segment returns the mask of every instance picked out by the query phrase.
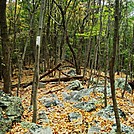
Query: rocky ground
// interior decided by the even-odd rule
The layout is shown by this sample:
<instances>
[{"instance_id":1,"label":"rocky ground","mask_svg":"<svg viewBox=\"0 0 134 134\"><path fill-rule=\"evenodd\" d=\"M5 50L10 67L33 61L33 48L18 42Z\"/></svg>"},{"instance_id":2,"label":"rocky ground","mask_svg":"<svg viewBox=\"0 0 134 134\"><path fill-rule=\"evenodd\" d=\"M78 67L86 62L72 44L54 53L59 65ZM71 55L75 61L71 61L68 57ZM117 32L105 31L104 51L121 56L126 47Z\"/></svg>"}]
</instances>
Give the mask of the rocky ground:
<instances>
[{"instance_id":1,"label":"rocky ground","mask_svg":"<svg viewBox=\"0 0 134 134\"><path fill-rule=\"evenodd\" d=\"M50 133L59 134L90 134L99 133L97 134L104 133L115 133L116 130L114 114L112 104L111 94L110 87L109 83L107 83L107 94L108 92L107 100L108 104L106 108L104 106L104 96L103 92L104 88L104 83L103 78L97 82L97 78L92 79L92 83L88 89L86 81L83 85L81 80L74 80L66 82L62 82L58 83L59 82L40 83L40 87L38 90L38 95L37 99L38 105L38 117L37 124L31 123L32 119L32 107L30 106L30 102L31 86L24 89L20 89L19 94L22 100L22 104L24 108L22 119L20 123L13 123L12 129L6 134L37 134L35 133L42 134L52 134ZM132 134L134 131L134 96L130 93L131 89L128 84L128 91L125 92L124 98L121 97L122 92L121 85L123 85L123 79L117 79L116 84L116 96L118 105L121 124L123 133L126 134ZM13 92L14 96L16 93L16 89L14 89ZM120 78L121 76L116 77Z\"/></svg>"}]
</instances>

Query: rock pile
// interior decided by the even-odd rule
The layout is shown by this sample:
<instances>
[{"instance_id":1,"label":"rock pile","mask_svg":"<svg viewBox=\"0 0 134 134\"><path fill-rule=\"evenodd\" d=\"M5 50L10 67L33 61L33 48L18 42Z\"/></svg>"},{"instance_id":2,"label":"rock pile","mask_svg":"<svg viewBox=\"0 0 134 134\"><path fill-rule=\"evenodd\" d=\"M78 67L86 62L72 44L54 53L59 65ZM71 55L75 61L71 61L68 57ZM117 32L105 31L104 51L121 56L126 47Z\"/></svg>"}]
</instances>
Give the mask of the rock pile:
<instances>
[{"instance_id":1,"label":"rock pile","mask_svg":"<svg viewBox=\"0 0 134 134\"><path fill-rule=\"evenodd\" d=\"M12 126L12 123L15 122L19 122L21 120L21 116L22 116L24 110L22 105L21 100L19 97L10 96L6 94L2 91L0 91L0 134L5 134L7 130L8 131Z\"/></svg>"}]
</instances>

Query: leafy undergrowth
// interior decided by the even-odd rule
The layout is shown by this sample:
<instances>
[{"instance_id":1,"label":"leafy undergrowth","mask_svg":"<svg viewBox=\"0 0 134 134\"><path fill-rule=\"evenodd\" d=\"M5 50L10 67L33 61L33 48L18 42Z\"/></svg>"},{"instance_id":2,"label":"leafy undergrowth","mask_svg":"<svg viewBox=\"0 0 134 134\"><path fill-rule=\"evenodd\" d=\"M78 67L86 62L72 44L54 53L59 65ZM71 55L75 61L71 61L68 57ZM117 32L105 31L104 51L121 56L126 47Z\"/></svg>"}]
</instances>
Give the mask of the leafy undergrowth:
<instances>
[{"instance_id":1,"label":"leafy undergrowth","mask_svg":"<svg viewBox=\"0 0 134 134\"><path fill-rule=\"evenodd\" d=\"M49 123L44 123L37 121L37 124L44 126L42 127L50 126L52 129L54 134L65 134L73 133L73 134L77 133L86 134L88 129L92 126L96 125L94 124L96 123L92 120L99 121L101 125L101 131L104 132L108 132L111 130L113 122L108 120L106 120L96 115L97 112L103 108L104 108L104 102L102 96L104 95L101 93L96 92L95 94L90 94L90 96L82 98L82 101L88 101L92 99L93 98L97 99L99 103L96 104L97 109L90 112L86 112L83 110L78 109L73 107L73 103L63 101L62 92L66 90L67 93L66 86L71 82L60 82L60 84L56 84L48 83L46 84L45 88L42 88L38 89L38 94L37 98L38 106L38 113L43 110L44 110L47 115L49 119ZM134 99L133 95L127 92L125 94L124 98L121 98L122 89L117 89L116 95L117 99L118 107L124 111L126 115L126 119L121 118L121 122L126 125L132 127L134 127L134 107L130 106L129 103L130 102L134 104ZM23 106L25 110L23 114L22 121L29 122L33 121L32 120L32 111L33 110L29 109L30 103L31 86L28 87L24 89L20 89L19 94L22 99ZM53 94L55 94L62 103L63 103L64 107L56 106L52 106L51 108L47 108L38 100L44 96L49 95L48 91L54 91ZM72 122L69 122L68 118L68 114L72 112L77 112L81 113L82 117L82 125L73 125L76 123ZM20 123L15 123L12 128L10 132L6 133L9 134L22 134L27 133L28 129L22 127ZM108 104L112 104L112 100L111 98L107 98L108 102ZM14 89L13 93L15 96L16 92L16 89ZM86 85L83 86L86 88ZM56 90L59 89L58 91Z\"/></svg>"}]
</instances>

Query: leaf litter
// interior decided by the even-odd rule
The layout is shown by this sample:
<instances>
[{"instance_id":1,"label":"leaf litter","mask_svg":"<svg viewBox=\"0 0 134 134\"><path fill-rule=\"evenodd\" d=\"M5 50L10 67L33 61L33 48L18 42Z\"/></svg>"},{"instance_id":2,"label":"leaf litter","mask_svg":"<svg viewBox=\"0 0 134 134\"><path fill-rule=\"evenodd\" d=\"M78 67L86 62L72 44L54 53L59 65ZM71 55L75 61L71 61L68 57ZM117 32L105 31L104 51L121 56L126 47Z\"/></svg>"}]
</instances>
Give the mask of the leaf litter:
<instances>
[{"instance_id":1,"label":"leaf litter","mask_svg":"<svg viewBox=\"0 0 134 134\"><path fill-rule=\"evenodd\" d=\"M45 87L44 88L40 88L38 89L37 100L38 111L37 115L38 115L40 111L45 111L49 119L49 123L41 122L37 119L37 124L44 126L42 127L50 126L52 129L54 134L85 134L87 133L89 128L96 125L95 124L96 122L100 122L101 130L101 132L110 132L112 128L112 126L114 122L103 118L98 116L97 117L97 112L104 108L104 105L103 94L98 92L94 93L91 93L90 96L83 97L82 100L86 102L92 99L93 98L97 99L99 103L96 104L96 109L90 112L87 112L83 110L75 108L72 106L77 102L67 102L63 100L62 92L67 91L65 92L69 92L66 88L66 86L70 83L68 82L61 82L59 83L54 83L56 84L50 83L46 83ZM118 106L118 108L122 109L125 113L126 115L126 119L121 118L120 122L124 124L133 128L134 128L134 99L133 94L131 94L127 92L125 92L124 98L121 98L122 90L123 89L116 89L116 95ZM22 122L32 122L32 108L30 108L31 92L32 87L30 86L28 87L22 90L22 87L19 91L19 94L22 99L22 103L24 108L24 112L22 118ZM53 106L50 108L46 108L40 101L40 99L44 96L51 94L52 91L57 96L59 100L63 103L64 107L58 106ZM28 130L28 129L21 126L21 123L14 123L11 130L6 134L24 134L29 131ZM72 112L77 112L81 114L82 116L82 124L78 125L75 125L75 121L71 123L68 119L68 114ZM112 100L109 96L107 99L108 103L108 105L112 105ZM16 94L16 90L11 91L14 95ZM27 81L26 77L23 81ZM133 105L130 105L130 101L131 103ZM86 85L83 86L86 88ZM28 79L32 79L32 77ZM76 122L78 121L77 119Z\"/></svg>"}]
</instances>

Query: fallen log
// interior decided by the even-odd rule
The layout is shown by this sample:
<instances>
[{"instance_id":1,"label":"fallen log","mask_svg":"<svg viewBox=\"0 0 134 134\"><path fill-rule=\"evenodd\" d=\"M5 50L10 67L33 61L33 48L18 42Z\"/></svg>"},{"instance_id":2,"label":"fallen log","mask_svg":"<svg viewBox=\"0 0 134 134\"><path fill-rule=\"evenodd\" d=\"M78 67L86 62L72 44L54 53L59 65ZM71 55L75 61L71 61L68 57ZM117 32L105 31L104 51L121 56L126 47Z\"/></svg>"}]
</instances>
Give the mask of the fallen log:
<instances>
[{"instance_id":1,"label":"fallen log","mask_svg":"<svg viewBox=\"0 0 134 134\"><path fill-rule=\"evenodd\" d=\"M104 76L100 74L92 74L96 77L100 77L104 78L107 77L105 78L110 79L110 77L108 76Z\"/></svg>"},{"instance_id":2,"label":"fallen log","mask_svg":"<svg viewBox=\"0 0 134 134\"><path fill-rule=\"evenodd\" d=\"M59 91L65 88L61 88L59 89L51 90L47 91L44 93L45 95L51 93Z\"/></svg>"},{"instance_id":3,"label":"fallen log","mask_svg":"<svg viewBox=\"0 0 134 134\"><path fill-rule=\"evenodd\" d=\"M59 68L62 64L63 63L60 63L52 69L46 72L42 75L40 76L39 80L40 80L54 71ZM29 86L30 85L32 85L33 81L28 82L30 83L23 83L19 85L24 88L25 88ZM17 87L18 84L14 84L16 85L12 85L12 89L16 87Z\"/></svg>"},{"instance_id":4,"label":"fallen log","mask_svg":"<svg viewBox=\"0 0 134 134\"><path fill-rule=\"evenodd\" d=\"M60 62L58 65L53 68L53 69L46 72L41 76L40 76L39 80L40 80L54 71L59 68L62 64ZM25 88L29 86L30 85L32 85L33 81L32 81L27 84L22 87Z\"/></svg>"},{"instance_id":5,"label":"fallen log","mask_svg":"<svg viewBox=\"0 0 134 134\"><path fill-rule=\"evenodd\" d=\"M69 81L75 79L82 79L84 77L82 75L78 75L76 76L66 77L62 77L61 76L60 81L66 81L64 82ZM41 82L58 82L59 80L59 78L51 78L49 79L48 79L40 81Z\"/></svg>"},{"instance_id":6,"label":"fallen log","mask_svg":"<svg viewBox=\"0 0 134 134\"><path fill-rule=\"evenodd\" d=\"M69 77L71 76L63 72L59 69L56 70L61 71L62 74L68 77Z\"/></svg>"},{"instance_id":7,"label":"fallen log","mask_svg":"<svg viewBox=\"0 0 134 134\"><path fill-rule=\"evenodd\" d=\"M66 77L62 77L61 76L60 81L64 81L64 82L76 79L83 79L83 76L81 75L76 75L78 76ZM52 78L48 79L39 81L44 83L48 82L58 82L59 80L59 78ZM22 83L21 85L24 89L25 88L32 84L32 82L31 82L27 84L26 83ZM84 79L87 80L87 78ZM16 86L15 84L14 87Z\"/></svg>"},{"instance_id":8,"label":"fallen log","mask_svg":"<svg viewBox=\"0 0 134 134\"><path fill-rule=\"evenodd\" d=\"M40 80L54 71L59 68L62 64L60 63L52 69L46 72L41 76L40 75Z\"/></svg>"}]
</instances>

